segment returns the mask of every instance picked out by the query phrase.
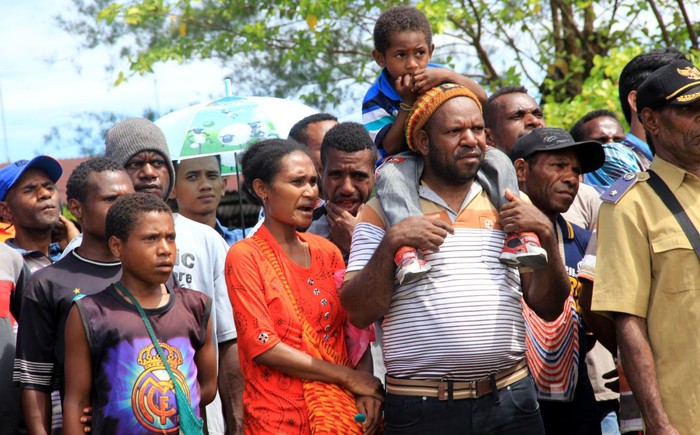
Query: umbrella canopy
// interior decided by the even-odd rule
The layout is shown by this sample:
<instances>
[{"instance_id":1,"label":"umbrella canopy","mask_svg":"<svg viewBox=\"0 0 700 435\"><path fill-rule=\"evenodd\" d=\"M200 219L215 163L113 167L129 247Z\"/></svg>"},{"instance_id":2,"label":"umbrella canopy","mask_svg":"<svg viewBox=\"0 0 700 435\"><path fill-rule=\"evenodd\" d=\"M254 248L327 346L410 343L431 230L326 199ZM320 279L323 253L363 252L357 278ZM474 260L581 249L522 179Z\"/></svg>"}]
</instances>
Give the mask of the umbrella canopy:
<instances>
[{"instance_id":1,"label":"umbrella canopy","mask_svg":"<svg viewBox=\"0 0 700 435\"><path fill-rule=\"evenodd\" d=\"M301 119L318 111L301 103L283 99L268 97L245 97L229 96L208 103L195 105L170 113L155 121L164 133L172 159L177 160L221 154L222 176L237 173L236 154L246 149L253 143L268 138L286 138L292 126Z\"/></svg>"}]
</instances>

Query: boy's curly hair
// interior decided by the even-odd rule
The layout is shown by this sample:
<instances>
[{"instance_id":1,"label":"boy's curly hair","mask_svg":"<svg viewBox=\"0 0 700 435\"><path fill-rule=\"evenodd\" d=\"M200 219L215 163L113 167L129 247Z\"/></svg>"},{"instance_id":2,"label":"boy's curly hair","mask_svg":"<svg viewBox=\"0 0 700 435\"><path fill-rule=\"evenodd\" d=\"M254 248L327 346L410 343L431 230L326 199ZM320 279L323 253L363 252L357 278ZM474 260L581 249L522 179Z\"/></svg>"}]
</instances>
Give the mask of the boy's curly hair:
<instances>
[{"instance_id":1,"label":"boy's curly hair","mask_svg":"<svg viewBox=\"0 0 700 435\"><path fill-rule=\"evenodd\" d=\"M383 55L390 46L390 36L401 32L418 31L422 32L425 36L428 46L432 45L432 33L430 25L426 16L420 11L412 7L402 6L394 6L382 12L374 26L373 35L375 49Z\"/></svg>"},{"instance_id":2,"label":"boy's curly hair","mask_svg":"<svg viewBox=\"0 0 700 435\"><path fill-rule=\"evenodd\" d=\"M142 193L138 192L121 196L114 201L107 214L105 229L105 234L107 239L114 236L123 241L127 241L132 231L139 223L144 214L154 212L165 213L172 215L171 210L163 200L152 194Z\"/></svg>"}]
</instances>

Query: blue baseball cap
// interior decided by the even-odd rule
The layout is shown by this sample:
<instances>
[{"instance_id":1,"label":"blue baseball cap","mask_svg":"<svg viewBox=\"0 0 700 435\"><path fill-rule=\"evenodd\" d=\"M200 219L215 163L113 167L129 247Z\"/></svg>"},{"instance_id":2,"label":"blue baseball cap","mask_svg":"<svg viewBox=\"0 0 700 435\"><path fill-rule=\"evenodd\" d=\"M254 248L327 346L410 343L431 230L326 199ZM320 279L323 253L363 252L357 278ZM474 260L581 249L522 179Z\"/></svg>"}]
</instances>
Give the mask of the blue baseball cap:
<instances>
[{"instance_id":1,"label":"blue baseball cap","mask_svg":"<svg viewBox=\"0 0 700 435\"><path fill-rule=\"evenodd\" d=\"M61 176L64 171L58 161L51 157L43 155L35 157L31 160L20 160L12 163L0 170L0 201L4 201L8 192L27 169L38 169L46 173L55 184Z\"/></svg>"}]
</instances>

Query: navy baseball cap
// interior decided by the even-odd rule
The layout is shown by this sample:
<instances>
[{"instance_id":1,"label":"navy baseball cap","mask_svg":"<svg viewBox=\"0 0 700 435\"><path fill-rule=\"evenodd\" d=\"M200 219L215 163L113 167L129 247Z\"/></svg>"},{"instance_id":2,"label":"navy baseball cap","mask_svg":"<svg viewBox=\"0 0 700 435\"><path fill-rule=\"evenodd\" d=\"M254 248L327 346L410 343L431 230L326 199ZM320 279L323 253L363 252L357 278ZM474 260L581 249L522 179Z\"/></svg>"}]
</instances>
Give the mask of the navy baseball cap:
<instances>
[{"instance_id":1,"label":"navy baseball cap","mask_svg":"<svg viewBox=\"0 0 700 435\"><path fill-rule=\"evenodd\" d=\"M51 157L43 155L35 157L31 160L20 160L12 163L0 170L0 201L4 201L8 192L27 169L38 169L46 173L55 184L61 176L64 171L58 161Z\"/></svg>"},{"instance_id":2,"label":"navy baseball cap","mask_svg":"<svg viewBox=\"0 0 700 435\"><path fill-rule=\"evenodd\" d=\"M687 60L677 60L651 73L637 90L637 112L640 113L645 108L657 109L666 105L688 105L700 100L700 69Z\"/></svg>"},{"instance_id":3,"label":"navy baseball cap","mask_svg":"<svg viewBox=\"0 0 700 435\"><path fill-rule=\"evenodd\" d=\"M558 128L536 128L526 135L519 138L515 143L511 152L511 157L512 161L522 158L525 159L538 152L547 152L564 149L571 149L577 154L581 167L582 173L586 173L595 171L601 167L605 161L605 154L602 145L596 141L589 141L575 142L571 135L565 130Z\"/></svg>"}]
</instances>

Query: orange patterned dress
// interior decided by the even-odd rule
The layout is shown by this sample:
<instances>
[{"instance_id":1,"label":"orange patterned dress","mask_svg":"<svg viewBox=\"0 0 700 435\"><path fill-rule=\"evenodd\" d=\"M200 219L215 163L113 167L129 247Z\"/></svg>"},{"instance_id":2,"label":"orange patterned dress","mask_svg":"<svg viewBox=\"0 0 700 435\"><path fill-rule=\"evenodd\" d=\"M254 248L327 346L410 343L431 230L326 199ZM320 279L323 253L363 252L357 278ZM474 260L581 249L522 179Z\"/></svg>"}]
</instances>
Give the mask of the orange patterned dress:
<instances>
[{"instance_id":1,"label":"orange patterned dress","mask_svg":"<svg viewBox=\"0 0 700 435\"><path fill-rule=\"evenodd\" d=\"M262 238L270 245L277 256L297 302L310 325L338 352L347 354L343 329L346 315L341 306L332 273L344 267L343 257L337 247L324 238L309 233L297 233L300 239L308 243L311 256L311 266L307 269L291 261L282 251L280 246L265 227L261 226L252 239L245 239L233 245L227 255L225 272L229 295L233 308L238 337L238 345L241 369L246 382L243 397L245 434L310 434L307 408L304 400L302 379L290 377L264 365L257 364L252 360L281 342L302 351L302 327L293 305L272 266L253 239Z\"/></svg>"}]
</instances>

